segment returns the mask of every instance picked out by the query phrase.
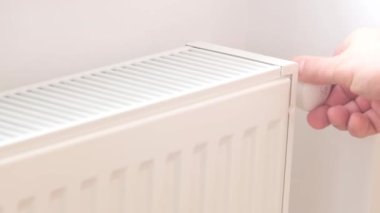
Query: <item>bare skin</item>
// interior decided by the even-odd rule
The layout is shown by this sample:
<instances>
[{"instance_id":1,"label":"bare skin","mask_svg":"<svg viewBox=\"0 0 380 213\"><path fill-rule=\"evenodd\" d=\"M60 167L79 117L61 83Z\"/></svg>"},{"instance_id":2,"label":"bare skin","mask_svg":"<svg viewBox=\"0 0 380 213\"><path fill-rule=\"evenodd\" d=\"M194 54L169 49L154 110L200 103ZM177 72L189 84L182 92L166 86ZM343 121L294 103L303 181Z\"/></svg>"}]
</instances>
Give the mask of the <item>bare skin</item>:
<instances>
[{"instance_id":1,"label":"bare skin","mask_svg":"<svg viewBox=\"0 0 380 213\"><path fill-rule=\"evenodd\" d=\"M299 63L300 69L300 80L304 82L315 84L329 84L334 85L331 93L327 100L321 105L317 107L308 114L308 122L314 128L321 129L331 125L338 129L348 131L351 135L361 138L380 133L380 30L372 29L361 29L352 33L337 49L333 57L298 56L294 60Z\"/></svg>"}]
</instances>

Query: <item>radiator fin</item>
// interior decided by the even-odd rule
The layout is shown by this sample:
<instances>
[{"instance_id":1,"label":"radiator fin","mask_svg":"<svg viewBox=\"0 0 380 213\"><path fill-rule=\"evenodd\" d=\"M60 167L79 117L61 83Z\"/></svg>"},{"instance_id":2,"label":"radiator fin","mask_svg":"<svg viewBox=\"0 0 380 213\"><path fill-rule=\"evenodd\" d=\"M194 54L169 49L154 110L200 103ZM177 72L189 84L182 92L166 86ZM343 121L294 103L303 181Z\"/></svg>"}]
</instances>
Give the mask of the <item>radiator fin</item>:
<instances>
[{"instance_id":1,"label":"radiator fin","mask_svg":"<svg viewBox=\"0 0 380 213\"><path fill-rule=\"evenodd\" d=\"M169 154L166 164L166 177L164 183L164 189L163 198L165 199L164 204L164 211L162 212L170 213L174 213L179 212L180 189L181 183L180 168L181 170L181 155L180 151L175 153Z\"/></svg>"},{"instance_id":2,"label":"radiator fin","mask_svg":"<svg viewBox=\"0 0 380 213\"><path fill-rule=\"evenodd\" d=\"M81 209L81 213L96 213L97 211L97 185L97 180L94 178L90 179L89 179L83 182L81 186L81 199L80 204L82 208Z\"/></svg>"},{"instance_id":3,"label":"radiator fin","mask_svg":"<svg viewBox=\"0 0 380 213\"><path fill-rule=\"evenodd\" d=\"M257 128L250 128L244 132L243 137L241 141L240 153L241 167L239 185L239 194L238 192L239 199L238 204L239 208L239 212L246 213L253 212L253 203L255 200L253 192L255 191L255 187L252 182L256 179L257 174L255 174L255 168L257 165L257 159L255 158L257 154Z\"/></svg>"},{"instance_id":4,"label":"radiator fin","mask_svg":"<svg viewBox=\"0 0 380 213\"><path fill-rule=\"evenodd\" d=\"M278 142L282 139L286 137L286 127L285 129L287 118L281 118L281 119L273 121L268 125L268 142L270 143L268 148L268 152L273 160L270 166L271 170L271 175L269 179L267 179L271 182L267 185L271 187L271 191L274 191L278 196L282 195L283 188L281 187L283 183L283 179L277 178L275 177L283 177L284 165L280 163L285 161L285 153L278 154L275 150L277 148L284 149L286 144ZM271 202L267 201L267 206L271 211L268 212L280 212L282 205L282 199L280 196L275 202ZM269 195L265 198L268 199Z\"/></svg>"},{"instance_id":5,"label":"radiator fin","mask_svg":"<svg viewBox=\"0 0 380 213\"><path fill-rule=\"evenodd\" d=\"M65 213L66 211L66 194L64 189L57 189L51 193L49 202L49 212L52 213Z\"/></svg>"},{"instance_id":6,"label":"radiator fin","mask_svg":"<svg viewBox=\"0 0 380 213\"><path fill-rule=\"evenodd\" d=\"M152 212L153 199L152 194L153 196L154 178L154 172L154 166L153 161L149 161L142 163L142 164L139 169L138 187L136 197L137 195L137 201L136 206L137 212L145 213L149 213Z\"/></svg>"},{"instance_id":7,"label":"radiator fin","mask_svg":"<svg viewBox=\"0 0 380 213\"><path fill-rule=\"evenodd\" d=\"M231 165L232 143L231 145L232 136L226 136L221 139L218 145L217 161L215 181L216 183L216 212L222 212L220 213L228 212L229 203L230 203L229 197L230 191L230 185Z\"/></svg>"},{"instance_id":8,"label":"radiator fin","mask_svg":"<svg viewBox=\"0 0 380 213\"><path fill-rule=\"evenodd\" d=\"M20 201L18 205L18 213L34 213L36 212L34 208L35 207L34 202L35 202L33 198L27 198L27 199Z\"/></svg>"},{"instance_id":9,"label":"radiator fin","mask_svg":"<svg viewBox=\"0 0 380 213\"><path fill-rule=\"evenodd\" d=\"M115 171L111 174L110 181L109 189L110 193L107 199L109 199L109 212L116 213L124 213L126 210L126 169L120 169Z\"/></svg>"},{"instance_id":10,"label":"radiator fin","mask_svg":"<svg viewBox=\"0 0 380 213\"><path fill-rule=\"evenodd\" d=\"M15 141L34 136L53 129L59 129L74 123L78 123L114 113L130 110L136 107L183 95L209 87L221 84L241 78L255 75L278 67L220 53L188 47L170 52L142 59L102 68L74 76L13 91L0 95L0 142Z\"/></svg>"},{"instance_id":11,"label":"radiator fin","mask_svg":"<svg viewBox=\"0 0 380 213\"><path fill-rule=\"evenodd\" d=\"M206 170L207 158L207 145L205 144L200 144L195 147L193 153L193 169L192 167L193 174L191 178L192 180L191 189L190 187L191 193L191 204L192 210L191 212L203 213L204 211L205 193Z\"/></svg>"}]
</instances>

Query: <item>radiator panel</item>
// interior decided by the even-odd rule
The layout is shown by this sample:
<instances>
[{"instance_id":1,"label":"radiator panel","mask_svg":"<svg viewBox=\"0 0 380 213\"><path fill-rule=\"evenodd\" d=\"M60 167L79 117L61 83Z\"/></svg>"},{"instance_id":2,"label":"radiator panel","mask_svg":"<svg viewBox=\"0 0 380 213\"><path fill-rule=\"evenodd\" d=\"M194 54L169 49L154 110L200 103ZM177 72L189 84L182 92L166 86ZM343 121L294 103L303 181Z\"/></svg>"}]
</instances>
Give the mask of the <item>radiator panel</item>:
<instances>
[{"instance_id":1,"label":"radiator panel","mask_svg":"<svg viewBox=\"0 0 380 213\"><path fill-rule=\"evenodd\" d=\"M283 196L289 113L289 106L291 79L281 78L271 82L198 102L119 126L110 128L105 128L91 135L78 136L67 141L27 152L12 158L6 158L0 161L0 213L14 212L132 212L190 212L228 212L277 213L281 212Z\"/></svg>"}]
</instances>

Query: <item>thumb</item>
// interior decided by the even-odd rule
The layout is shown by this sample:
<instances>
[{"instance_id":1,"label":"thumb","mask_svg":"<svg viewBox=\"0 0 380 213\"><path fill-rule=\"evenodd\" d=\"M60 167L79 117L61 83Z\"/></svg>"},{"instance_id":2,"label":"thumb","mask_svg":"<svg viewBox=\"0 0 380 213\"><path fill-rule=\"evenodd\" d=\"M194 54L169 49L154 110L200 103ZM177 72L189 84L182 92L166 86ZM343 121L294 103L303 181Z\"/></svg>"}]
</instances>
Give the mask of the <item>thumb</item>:
<instances>
[{"instance_id":1,"label":"thumb","mask_svg":"<svg viewBox=\"0 0 380 213\"><path fill-rule=\"evenodd\" d=\"M338 84L349 88L350 81L350 77L348 72L342 72L339 70L340 64L340 56L330 57L303 56L299 56L293 59L299 64L299 79L304 82L314 84Z\"/></svg>"}]
</instances>

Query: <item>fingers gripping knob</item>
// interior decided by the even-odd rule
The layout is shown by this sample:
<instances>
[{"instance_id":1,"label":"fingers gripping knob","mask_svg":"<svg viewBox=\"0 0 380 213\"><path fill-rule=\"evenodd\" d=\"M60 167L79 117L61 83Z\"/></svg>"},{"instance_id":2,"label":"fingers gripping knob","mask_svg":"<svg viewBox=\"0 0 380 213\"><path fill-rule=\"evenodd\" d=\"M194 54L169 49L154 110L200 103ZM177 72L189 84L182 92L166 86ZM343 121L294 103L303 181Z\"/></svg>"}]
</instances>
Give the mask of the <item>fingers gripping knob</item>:
<instances>
[{"instance_id":1,"label":"fingers gripping knob","mask_svg":"<svg viewBox=\"0 0 380 213\"><path fill-rule=\"evenodd\" d=\"M316 107L320 105L326 100L330 93L331 89L331 85L318 85L308 84L300 82L298 82L297 89L297 107L298 107L306 111L310 111Z\"/></svg>"}]
</instances>

